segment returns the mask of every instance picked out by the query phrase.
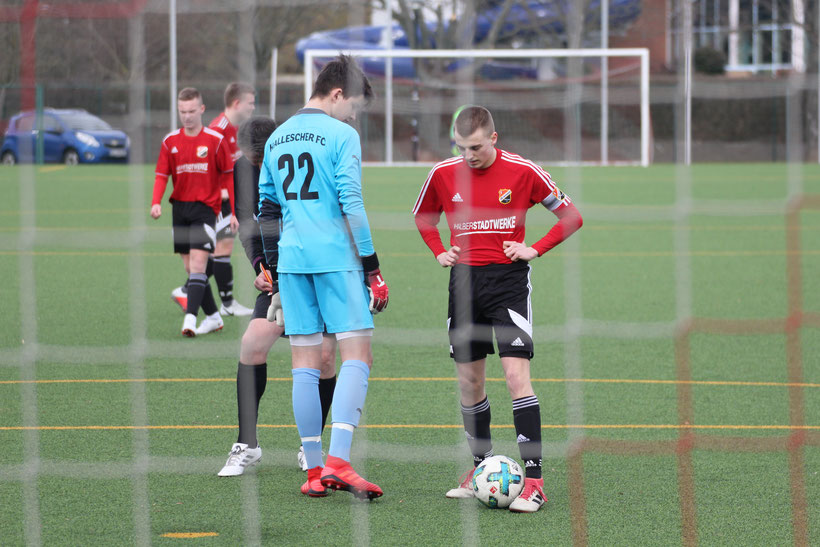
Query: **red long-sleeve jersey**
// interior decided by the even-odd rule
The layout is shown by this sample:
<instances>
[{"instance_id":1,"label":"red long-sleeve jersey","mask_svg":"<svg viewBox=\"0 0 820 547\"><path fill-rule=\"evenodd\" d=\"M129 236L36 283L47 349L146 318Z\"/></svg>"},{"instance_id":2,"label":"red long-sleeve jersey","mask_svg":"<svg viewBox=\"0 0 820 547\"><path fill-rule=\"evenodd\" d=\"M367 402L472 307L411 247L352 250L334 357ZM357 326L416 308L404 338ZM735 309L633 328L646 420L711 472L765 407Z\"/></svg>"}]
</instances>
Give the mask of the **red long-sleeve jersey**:
<instances>
[{"instance_id":1,"label":"red long-sleeve jersey","mask_svg":"<svg viewBox=\"0 0 820 547\"><path fill-rule=\"evenodd\" d=\"M173 178L173 188L168 201L198 201L206 204L218 214L221 210L221 191L224 176L232 176L233 164L229 149L222 135L214 130L205 127L195 136L187 136L182 128L168 134L163 141L156 167L152 204L160 204L166 188L169 176ZM233 184L228 187L232 211L234 205Z\"/></svg>"},{"instance_id":2,"label":"red long-sleeve jersey","mask_svg":"<svg viewBox=\"0 0 820 547\"><path fill-rule=\"evenodd\" d=\"M223 135L224 140L229 150L232 160L234 163L243 155L239 148L237 138L237 128L232 124L225 114L225 112L223 112L210 123L209 128ZM233 177L229 175L222 178L222 188L226 189L233 184Z\"/></svg>"},{"instance_id":3,"label":"red long-sleeve jersey","mask_svg":"<svg viewBox=\"0 0 820 547\"><path fill-rule=\"evenodd\" d=\"M562 241L582 225L581 217L569 198L553 183L548 173L532 162L514 154L498 149L495 161L485 169L472 169L459 157L451 158L435 165L428 175L413 210L417 227L427 245L436 256L445 251L437 226L443 211L451 232L450 244L461 248L459 262L470 265L503 264L512 263L503 252L503 241L524 242L526 214L529 208L540 202L559 217L558 223L542 238L532 246L541 255Z\"/></svg>"}]
</instances>

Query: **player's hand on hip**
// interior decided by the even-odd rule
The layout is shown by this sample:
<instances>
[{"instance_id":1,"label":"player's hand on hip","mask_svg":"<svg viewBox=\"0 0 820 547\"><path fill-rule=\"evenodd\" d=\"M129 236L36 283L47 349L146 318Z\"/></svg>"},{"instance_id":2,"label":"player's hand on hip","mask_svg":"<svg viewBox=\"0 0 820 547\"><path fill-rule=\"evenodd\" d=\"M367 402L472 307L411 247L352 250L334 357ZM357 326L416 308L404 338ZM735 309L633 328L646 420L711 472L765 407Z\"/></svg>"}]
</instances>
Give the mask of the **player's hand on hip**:
<instances>
[{"instance_id":1,"label":"player's hand on hip","mask_svg":"<svg viewBox=\"0 0 820 547\"><path fill-rule=\"evenodd\" d=\"M239 227L239 223L235 215L232 215L230 221L230 228L231 232L235 234L238 233Z\"/></svg>"},{"instance_id":2,"label":"player's hand on hip","mask_svg":"<svg viewBox=\"0 0 820 547\"><path fill-rule=\"evenodd\" d=\"M529 261L539 256L537 251L531 247L527 247L524 243L513 241L504 241L503 246L504 252L507 257L514 262L520 260Z\"/></svg>"},{"instance_id":3,"label":"player's hand on hip","mask_svg":"<svg viewBox=\"0 0 820 547\"><path fill-rule=\"evenodd\" d=\"M442 267L450 267L454 266L457 262L459 258L461 249L457 246L453 246L448 250L436 256L437 260Z\"/></svg>"},{"instance_id":4,"label":"player's hand on hip","mask_svg":"<svg viewBox=\"0 0 820 547\"><path fill-rule=\"evenodd\" d=\"M155 204L151 206L150 214L152 218L157 219L160 217L162 212L160 204Z\"/></svg>"},{"instance_id":5,"label":"player's hand on hip","mask_svg":"<svg viewBox=\"0 0 820 547\"><path fill-rule=\"evenodd\" d=\"M370 299L369 310L374 314L381 312L387 307L389 298L389 289L381 274L379 268L365 273L365 281L369 291Z\"/></svg>"}]
</instances>

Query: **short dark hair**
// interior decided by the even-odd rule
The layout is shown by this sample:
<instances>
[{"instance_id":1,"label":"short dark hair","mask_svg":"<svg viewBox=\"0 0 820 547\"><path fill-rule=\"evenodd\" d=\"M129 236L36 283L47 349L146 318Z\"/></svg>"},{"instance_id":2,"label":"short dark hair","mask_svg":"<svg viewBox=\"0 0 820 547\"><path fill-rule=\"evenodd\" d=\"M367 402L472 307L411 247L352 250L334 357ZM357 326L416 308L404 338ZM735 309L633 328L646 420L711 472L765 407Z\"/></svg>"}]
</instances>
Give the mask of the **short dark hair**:
<instances>
[{"instance_id":1,"label":"short dark hair","mask_svg":"<svg viewBox=\"0 0 820 547\"><path fill-rule=\"evenodd\" d=\"M479 106L469 106L462 109L456 118L454 124L457 133L463 137L467 137L471 135L479 129L484 129L490 136L495 130L494 122L490 112L486 108Z\"/></svg>"},{"instance_id":2,"label":"short dark hair","mask_svg":"<svg viewBox=\"0 0 820 547\"><path fill-rule=\"evenodd\" d=\"M363 96L368 103L374 98L374 93L368 79L362 70L352 57L348 55L341 54L323 67L316 79L311 97L327 97L334 88L341 88L343 96L347 98Z\"/></svg>"},{"instance_id":3,"label":"short dark hair","mask_svg":"<svg viewBox=\"0 0 820 547\"><path fill-rule=\"evenodd\" d=\"M200 93L196 88L191 87L187 87L178 92L178 101L187 101L197 99L202 100L202 97Z\"/></svg>"},{"instance_id":4,"label":"short dark hair","mask_svg":"<svg viewBox=\"0 0 820 547\"><path fill-rule=\"evenodd\" d=\"M250 162L254 164L258 164L262 161L266 142L277 126L276 122L271 118L264 116L254 116L242 123L238 129L237 136L237 143L240 149Z\"/></svg>"},{"instance_id":5,"label":"short dark hair","mask_svg":"<svg viewBox=\"0 0 820 547\"><path fill-rule=\"evenodd\" d=\"M224 92L224 104L226 108L231 106L233 102L241 98L245 94L255 94L255 90L253 86L247 83L241 82L231 82L226 88Z\"/></svg>"}]
</instances>

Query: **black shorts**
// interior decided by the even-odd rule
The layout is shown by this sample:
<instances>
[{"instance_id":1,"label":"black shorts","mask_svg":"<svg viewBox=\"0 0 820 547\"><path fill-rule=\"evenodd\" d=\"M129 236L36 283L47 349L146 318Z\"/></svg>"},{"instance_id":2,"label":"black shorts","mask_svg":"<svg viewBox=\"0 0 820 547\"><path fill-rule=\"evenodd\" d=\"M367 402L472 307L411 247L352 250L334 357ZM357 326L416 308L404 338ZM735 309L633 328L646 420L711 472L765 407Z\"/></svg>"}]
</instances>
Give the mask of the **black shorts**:
<instances>
[{"instance_id":1,"label":"black shorts","mask_svg":"<svg viewBox=\"0 0 820 547\"><path fill-rule=\"evenodd\" d=\"M519 357L531 359L533 355L530 268L529 263L521 261L510 264L496 264L481 266L456 265L451 269L449 286L448 331L450 342L450 355L456 362L463 363L479 360L494 352L493 335L494 330L500 357Z\"/></svg>"},{"instance_id":2,"label":"black shorts","mask_svg":"<svg viewBox=\"0 0 820 547\"><path fill-rule=\"evenodd\" d=\"M253 313L251 318L254 319L260 319L258 318L266 319L268 310L270 306L272 300L272 296L266 292L260 292L257 297L254 307Z\"/></svg>"},{"instance_id":3,"label":"black shorts","mask_svg":"<svg viewBox=\"0 0 820 547\"><path fill-rule=\"evenodd\" d=\"M201 202L191 202L173 201L172 206L172 221L174 253L188 254L192 248L213 252L216 244L216 236L215 231L216 215L211 207Z\"/></svg>"},{"instance_id":4,"label":"black shorts","mask_svg":"<svg viewBox=\"0 0 820 547\"><path fill-rule=\"evenodd\" d=\"M267 320L267 313L272 300L272 296L266 292L260 292L257 297L251 319L263 319ZM280 336L283 338L289 338L284 332Z\"/></svg>"},{"instance_id":5,"label":"black shorts","mask_svg":"<svg viewBox=\"0 0 820 547\"><path fill-rule=\"evenodd\" d=\"M234 237L235 235L231 229L230 224L232 217L231 209L229 200L223 200L220 214L217 216L216 227L217 240L229 239Z\"/></svg>"}]
</instances>

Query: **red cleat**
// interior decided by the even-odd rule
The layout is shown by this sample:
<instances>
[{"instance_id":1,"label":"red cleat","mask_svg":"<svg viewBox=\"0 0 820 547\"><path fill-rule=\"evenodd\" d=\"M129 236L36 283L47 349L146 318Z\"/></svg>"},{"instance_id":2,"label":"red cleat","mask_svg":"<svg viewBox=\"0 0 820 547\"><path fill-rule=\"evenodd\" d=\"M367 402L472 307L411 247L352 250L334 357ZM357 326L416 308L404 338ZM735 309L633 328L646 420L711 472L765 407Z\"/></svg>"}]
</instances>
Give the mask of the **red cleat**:
<instances>
[{"instance_id":1,"label":"red cleat","mask_svg":"<svg viewBox=\"0 0 820 547\"><path fill-rule=\"evenodd\" d=\"M318 466L307 470L307 480L301 487L301 491L302 493L311 497L324 497L328 495L329 491L323 485L321 481L322 467Z\"/></svg>"},{"instance_id":2,"label":"red cleat","mask_svg":"<svg viewBox=\"0 0 820 547\"><path fill-rule=\"evenodd\" d=\"M321 474L321 484L326 487L335 490L344 490L349 492L359 499L373 499L382 496L383 492L380 487L365 480L356 473L347 461L341 459L333 456L328 456L326 464Z\"/></svg>"}]
</instances>

